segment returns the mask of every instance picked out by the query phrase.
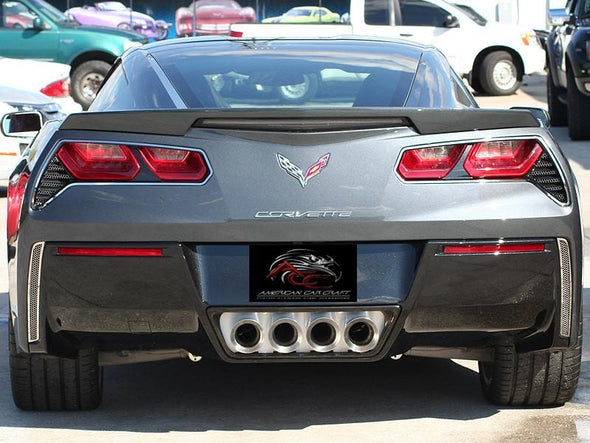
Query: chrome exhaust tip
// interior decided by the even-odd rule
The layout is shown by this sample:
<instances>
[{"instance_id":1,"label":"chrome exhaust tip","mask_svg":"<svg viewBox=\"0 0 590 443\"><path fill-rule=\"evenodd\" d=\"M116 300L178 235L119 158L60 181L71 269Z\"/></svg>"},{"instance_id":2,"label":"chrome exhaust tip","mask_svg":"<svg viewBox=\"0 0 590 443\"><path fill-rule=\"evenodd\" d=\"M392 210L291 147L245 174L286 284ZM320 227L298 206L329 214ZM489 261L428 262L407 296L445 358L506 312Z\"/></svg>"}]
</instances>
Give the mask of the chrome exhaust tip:
<instances>
[{"instance_id":1,"label":"chrome exhaust tip","mask_svg":"<svg viewBox=\"0 0 590 443\"><path fill-rule=\"evenodd\" d=\"M311 322L308 328L307 335L307 339L312 349L313 350L319 352L328 352L333 350L336 346L339 340L340 336L338 325L332 318L320 317Z\"/></svg>"},{"instance_id":2,"label":"chrome exhaust tip","mask_svg":"<svg viewBox=\"0 0 590 443\"><path fill-rule=\"evenodd\" d=\"M234 346L239 352L246 353L252 353L257 351L262 341L262 326L257 322L250 319L246 319L238 322L233 327L231 335Z\"/></svg>"},{"instance_id":3,"label":"chrome exhaust tip","mask_svg":"<svg viewBox=\"0 0 590 443\"><path fill-rule=\"evenodd\" d=\"M299 324L294 320L286 318L280 318L271 325L269 334L271 343L275 350L280 353L289 353L295 351L299 346L301 342L301 330Z\"/></svg>"},{"instance_id":4,"label":"chrome exhaust tip","mask_svg":"<svg viewBox=\"0 0 590 443\"><path fill-rule=\"evenodd\" d=\"M355 352L365 352L373 350L379 340L379 335L378 330L374 322L369 317L356 317L346 323L344 335L345 341L349 348Z\"/></svg>"}]
</instances>

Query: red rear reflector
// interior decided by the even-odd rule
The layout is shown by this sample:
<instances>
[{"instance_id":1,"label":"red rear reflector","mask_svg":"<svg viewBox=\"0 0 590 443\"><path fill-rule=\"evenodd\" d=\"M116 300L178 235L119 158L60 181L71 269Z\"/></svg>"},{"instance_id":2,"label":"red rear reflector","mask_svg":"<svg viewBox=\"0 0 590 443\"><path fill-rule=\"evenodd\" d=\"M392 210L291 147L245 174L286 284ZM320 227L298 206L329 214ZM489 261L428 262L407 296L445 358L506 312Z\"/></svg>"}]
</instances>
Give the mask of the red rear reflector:
<instances>
[{"instance_id":1,"label":"red rear reflector","mask_svg":"<svg viewBox=\"0 0 590 443\"><path fill-rule=\"evenodd\" d=\"M163 256L163 250L160 248L86 248L64 247L58 247L58 255L73 256L106 256L129 257L148 257Z\"/></svg>"},{"instance_id":2,"label":"red rear reflector","mask_svg":"<svg viewBox=\"0 0 590 443\"><path fill-rule=\"evenodd\" d=\"M516 253L537 252L541 252L545 251L545 243L509 243L507 244L492 244L474 245L470 244L464 245L450 245L444 246L443 251L444 254L497 254Z\"/></svg>"},{"instance_id":3,"label":"red rear reflector","mask_svg":"<svg viewBox=\"0 0 590 443\"><path fill-rule=\"evenodd\" d=\"M185 150L166 148L141 147L139 150L144 160L150 169L160 180L167 181L181 181L202 182L209 176L209 170L204 157L200 152Z\"/></svg>"},{"instance_id":4,"label":"red rear reflector","mask_svg":"<svg viewBox=\"0 0 590 443\"><path fill-rule=\"evenodd\" d=\"M129 147L123 145L92 143L65 143L61 147L58 153L60 159L71 173L77 178L83 180L94 180L127 181L132 180L138 173L140 169L140 165Z\"/></svg>"},{"instance_id":5,"label":"red rear reflector","mask_svg":"<svg viewBox=\"0 0 590 443\"><path fill-rule=\"evenodd\" d=\"M66 97L70 95L70 81L69 77L64 79L53 82L43 88L40 92L48 96L53 97Z\"/></svg>"},{"instance_id":6,"label":"red rear reflector","mask_svg":"<svg viewBox=\"0 0 590 443\"><path fill-rule=\"evenodd\" d=\"M446 146L412 149L404 152L397 170L401 177L406 180L433 179L442 179L454 168L460 158L466 145L450 145Z\"/></svg>"},{"instance_id":7,"label":"red rear reflector","mask_svg":"<svg viewBox=\"0 0 590 443\"><path fill-rule=\"evenodd\" d=\"M514 140L510 141L495 141L478 143L473 146L464 164L465 171L475 178L486 178L490 177L499 178L516 178L525 176L532 168L543 152L542 148L536 140Z\"/></svg>"},{"instance_id":8,"label":"red rear reflector","mask_svg":"<svg viewBox=\"0 0 590 443\"><path fill-rule=\"evenodd\" d=\"M238 31L230 30L229 36L232 37L239 38L243 37L243 33L242 31Z\"/></svg>"},{"instance_id":9,"label":"red rear reflector","mask_svg":"<svg viewBox=\"0 0 590 443\"><path fill-rule=\"evenodd\" d=\"M7 192L7 237L9 244L16 235L19 228L20 218L24 195L29 176L26 172L14 177L14 179L9 182Z\"/></svg>"}]
</instances>

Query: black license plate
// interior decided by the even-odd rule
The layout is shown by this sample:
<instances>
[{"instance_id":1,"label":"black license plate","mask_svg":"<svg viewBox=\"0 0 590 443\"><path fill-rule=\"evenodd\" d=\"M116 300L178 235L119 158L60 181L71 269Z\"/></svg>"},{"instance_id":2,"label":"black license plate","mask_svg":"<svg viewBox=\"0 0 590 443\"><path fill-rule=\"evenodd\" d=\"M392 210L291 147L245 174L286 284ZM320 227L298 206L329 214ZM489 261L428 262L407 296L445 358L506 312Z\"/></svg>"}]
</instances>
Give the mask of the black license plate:
<instances>
[{"instance_id":1,"label":"black license plate","mask_svg":"<svg viewBox=\"0 0 590 443\"><path fill-rule=\"evenodd\" d=\"M352 244L338 245L254 245L250 246L250 302L353 302L357 300L357 256L356 245Z\"/></svg>"}]
</instances>

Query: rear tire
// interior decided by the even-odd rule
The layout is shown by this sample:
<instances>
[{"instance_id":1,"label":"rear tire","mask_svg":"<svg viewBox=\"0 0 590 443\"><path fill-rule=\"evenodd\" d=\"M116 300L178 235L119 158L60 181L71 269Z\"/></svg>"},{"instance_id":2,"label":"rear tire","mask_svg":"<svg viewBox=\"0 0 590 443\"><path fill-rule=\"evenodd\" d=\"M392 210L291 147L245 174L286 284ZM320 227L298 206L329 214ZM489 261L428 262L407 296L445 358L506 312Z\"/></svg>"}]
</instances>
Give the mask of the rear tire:
<instances>
[{"instance_id":1,"label":"rear tire","mask_svg":"<svg viewBox=\"0 0 590 443\"><path fill-rule=\"evenodd\" d=\"M488 94L495 96L511 95L520 88L521 83L518 79L519 73L516 63L511 55L505 51L495 51L486 55L482 62L478 76L483 90Z\"/></svg>"},{"instance_id":2,"label":"rear tire","mask_svg":"<svg viewBox=\"0 0 590 443\"><path fill-rule=\"evenodd\" d=\"M550 117L551 126L567 126L568 120L568 109L566 104L562 103L559 99L560 89L554 85L550 69L547 69L547 96L548 110Z\"/></svg>"},{"instance_id":3,"label":"rear tire","mask_svg":"<svg viewBox=\"0 0 590 443\"><path fill-rule=\"evenodd\" d=\"M72 96L86 111L94 100L101 84L110 69L111 65L105 61L99 60L90 60L79 65L71 74L71 90Z\"/></svg>"},{"instance_id":4,"label":"rear tire","mask_svg":"<svg viewBox=\"0 0 590 443\"><path fill-rule=\"evenodd\" d=\"M499 405L522 406L543 406L561 405L570 400L574 394L577 386L581 367L582 333L581 327L576 345L564 351L544 351L520 354L515 352L514 346L497 346L493 362L479 362L480 381L483 393L490 402Z\"/></svg>"},{"instance_id":5,"label":"rear tire","mask_svg":"<svg viewBox=\"0 0 590 443\"><path fill-rule=\"evenodd\" d=\"M479 77L475 76L474 75L471 79L470 85L475 92L479 93L483 93L485 92L481 84Z\"/></svg>"},{"instance_id":6,"label":"rear tire","mask_svg":"<svg viewBox=\"0 0 590 443\"><path fill-rule=\"evenodd\" d=\"M98 407L102 398L102 371L98 364L97 353L93 350L85 349L79 351L77 358L65 358L49 355L20 353L16 352L14 333L11 320L9 322L9 359L13 399L16 406L23 410L32 411L89 410Z\"/></svg>"},{"instance_id":7,"label":"rear tire","mask_svg":"<svg viewBox=\"0 0 590 443\"><path fill-rule=\"evenodd\" d=\"M567 73L567 99L568 125L570 138L573 140L585 140L590 139L590 124L588 123L590 119L590 98L582 94L577 88L572 70L568 66Z\"/></svg>"}]
</instances>

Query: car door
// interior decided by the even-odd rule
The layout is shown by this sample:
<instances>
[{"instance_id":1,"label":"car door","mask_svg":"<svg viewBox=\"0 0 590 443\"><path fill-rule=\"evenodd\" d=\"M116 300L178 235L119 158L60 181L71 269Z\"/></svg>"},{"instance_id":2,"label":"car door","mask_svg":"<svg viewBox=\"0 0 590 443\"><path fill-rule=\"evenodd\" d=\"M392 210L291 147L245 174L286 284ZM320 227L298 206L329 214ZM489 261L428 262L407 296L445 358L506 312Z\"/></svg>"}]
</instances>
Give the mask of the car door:
<instances>
[{"instance_id":1,"label":"car door","mask_svg":"<svg viewBox=\"0 0 590 443\"><path fill-rule=\"evenodd\" d=\"M558 83L562 85L567 85L566 72L566 49L571 40L572 34L575 28L567 19L562 25L554 27L554 38L552 42L552 47L547 50L551 50L555 58L555 64L557 69ZM577 14L576 10L579 2L576 0L568 0L566 7L566 11L570 14Z\"/></svg>"},{"instance_id":2,"label":"car door","mask_svg":"<svg viewBox=\"0 0 590 443\"><path fill-rule=\"evenodd\" d=\"M0 56L15 58L24 58L54 61L57 55L58 43L58 30L54 24L44 19L25 3L19 0L1 0L0 33ZM39 29L35 29L34 24L35 19L42 19L42 24Z\"/></svg>"},{"instance_id":3,"label":"car door","mask_svg":"<svg viewBox=\"0 0 590 443\"><path fill-rule=\"evenodd\" d=\"M393 32L396 36L418 42L423 44L435 46L443 52L453 67L457 70L463 71L460 60L465 49L465 45L470 45L465 40L465 33L458 22L453 23L451 19L454 15L449 11L431 2L424 0L397 0L399 5L399 19Z\"/></svg>"}]
</instances>

